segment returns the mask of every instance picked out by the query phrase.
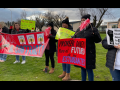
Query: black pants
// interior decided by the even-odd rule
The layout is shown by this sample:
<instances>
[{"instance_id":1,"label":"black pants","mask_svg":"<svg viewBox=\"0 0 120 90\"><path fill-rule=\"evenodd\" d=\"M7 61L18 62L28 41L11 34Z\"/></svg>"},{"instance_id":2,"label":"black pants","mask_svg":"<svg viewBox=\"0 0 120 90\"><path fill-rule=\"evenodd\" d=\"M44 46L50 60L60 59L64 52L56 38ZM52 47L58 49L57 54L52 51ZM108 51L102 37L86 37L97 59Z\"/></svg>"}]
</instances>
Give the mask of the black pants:
<instances>
[{"instance_id":1,"label":"black pants","mask_svg":"<svg viewBox=\"0 0 120 90\"><path fill-rule=\"evenodd\" d=\"M53 53L49 53L49 50L45 50L45 54L46 60L45 62L46 66L49 66L49 57L50 57L52 69L53 68L55 67L54 55L54 51Z\"/></svg>"}]
</instances>

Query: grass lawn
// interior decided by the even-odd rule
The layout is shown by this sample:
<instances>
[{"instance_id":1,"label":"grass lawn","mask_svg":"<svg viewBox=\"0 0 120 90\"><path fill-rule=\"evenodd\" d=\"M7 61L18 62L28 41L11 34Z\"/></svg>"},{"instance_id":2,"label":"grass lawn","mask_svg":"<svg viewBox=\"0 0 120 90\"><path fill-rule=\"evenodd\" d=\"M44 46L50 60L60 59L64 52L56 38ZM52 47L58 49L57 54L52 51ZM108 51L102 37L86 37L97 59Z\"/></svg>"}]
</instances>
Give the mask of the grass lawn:
<instances>
[{"instance_id":1,"label":"grass lawn","mask_svg":"<svg viewBox=\"0 0 120 90\"><path fill-rule=\"evenodd\" d=\"M60 81L63 79L58 78L58 74L59 76L62 72L62 64L57 63L57 59L56 54L55 52L55 72L53 74L45 73L42 71L45 67L45 56L44 54L42 58L34 57L26 57L26 62L27 60L26 64L22 65L21 63L15 64L12 63L16 60L14 55L8 55L7 60L5 62L1 63L0 64L0 81ZM106 54L107 50L104 49L101 44L96 44L96 69L94 69L94 81L112 81L112 78L110 74L109 69L105 66L106 60ZM81 80L81 69L73 66L72 64L71 66L71 71L70 76L71 74L71 79L76 80ZM101 34L102 39L106 36L105 34ZM20 60L22 60L22 57L20 57ZM49 68L51 68L51 63L50 66ZM87 79L88 81L88 78Z\"/></svg>"}]
</instances>

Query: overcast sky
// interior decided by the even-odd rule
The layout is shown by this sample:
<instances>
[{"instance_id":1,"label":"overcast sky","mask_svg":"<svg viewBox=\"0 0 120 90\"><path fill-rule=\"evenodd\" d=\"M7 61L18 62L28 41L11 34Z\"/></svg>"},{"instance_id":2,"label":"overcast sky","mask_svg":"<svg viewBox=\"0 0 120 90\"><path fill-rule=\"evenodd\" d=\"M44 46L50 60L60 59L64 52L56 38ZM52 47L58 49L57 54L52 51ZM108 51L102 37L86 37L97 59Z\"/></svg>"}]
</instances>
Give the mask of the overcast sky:
<instances>
[{"instance_id":1,"label":"overcast sky","mask_svg":"<svg viewBox=\"0 0 120 90\"><path fill-rule=\"evenodd\" d=\"M34 11L36 13L39 12L44 13L48 11L48 10L53 11L55 12L53 13L59 13L63 12L68 16L70 21L76 21L80 20L80 18L78 14L79 12L78 13L78 8L9 8L3 9L5 8L0 8L0 23L1 21L8 22L6 21L11 21L11 14L10 9L12 12L12 20L15 21L16 21L16 19L20 18L20 15L23 10L25 10L27 14L27 17L30 17ZM116 18L107 17L109 16L104 16L103 19L104 22L111 21L117 21L118 19L119 17L120 19L120 8L114 8L109 11L113 14L113 16Z\"/></svg>"}]
</instances>

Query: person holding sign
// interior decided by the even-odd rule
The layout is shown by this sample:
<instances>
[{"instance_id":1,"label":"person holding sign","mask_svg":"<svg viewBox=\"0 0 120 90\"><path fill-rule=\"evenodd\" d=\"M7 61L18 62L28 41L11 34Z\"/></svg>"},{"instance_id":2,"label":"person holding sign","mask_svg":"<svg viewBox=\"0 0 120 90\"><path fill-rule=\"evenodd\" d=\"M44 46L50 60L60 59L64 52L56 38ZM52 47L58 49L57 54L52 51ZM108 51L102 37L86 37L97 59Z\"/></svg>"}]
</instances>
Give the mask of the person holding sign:
<instances>
[{"instance_id":1,"label":"person holding sign","mask_svg":"<svg viewBox=\"0 0 120 90\"><path fill-rule=\"evenodd\" d=\"M11 34L18 34L23 33L27 33L27 31L22 29L20 29L20 24L16 22L15 24L14 22L13 31L12 29ZM19 55L16 55L16 62L15 60L14 64L19 63L20 63L19 59ZM25 64L26 63L25 56L22 56L22 60L23 60L21 64Z\"/></svg>"},{"instance_id":2,"label":"person holding sign","mask_svg":"<svg viewBox=\"0 0 120 90\"><path fill-rule=\"evenodd\" d=\"M54 52L56 52L56 41L58 40L55 40L56 32L54 29L53 22L52 22L47 25L47 26L51 28L51 32L49 36L48 35L49 41L47 47L46 45L45 54L46 59L45 64L46 65L45 69L42 70L45 72L47 72L49 69L49 59L50 57L52 67L50 71L49 72L51 75L54 71L55 65L54 56Z\"/></svg>"},{"instance_id":3,"label":"person holding sign","mask_svg":"<svg viewBox=\"0 0 120 90\"><path fill-rule=\"evenodd\" d=\"M113 81L120 81L120 45L114 46L116 45L108 45L107 41L107 37L105 37L102 42L102 46L106 49L108 50L106 57L106 68L107 66L110 70L111 76L112 74ZM118 21L118 28L120 28L120 18Z\"/></svg>"},{"instance_id":4,"label":"person holding sign","mask_svg":"<svg viewBox=\"0 0 120 90\"><path fill-rule=\"evenodd\" d=\"M62 78L64 78L61 80L66 81L70 79L70 71L71 65L70 64L66 64L62 63L63 73L57 77ZM73 31L73 29L69 22L69 18L67 16L66 19L62 21L62 27L70 30Z\"/></svg>"},{"instance_id":5,"label":"person holding sign","mask_svg":"<svg viewBox=\"0 0 120 90\"><path fill-rule=\"evenodd\" d=\"M9 33L9 32L8 28L5 27L3 22L0 22L0 33ZM7 54L0 54L0 62L4 62L6 60L7 56ZM2 44L4 44L3 42ZM1 41L2 41L2 40L1 39Z\"/></svg>"},{"instance_id":6,"label":"person holding sign","mask_svg":"<svg viewBox=\"0 0 120 90\"><path fill-rule=\"evenodd\" d=\"M93 25L94 24L90 23L90 15L88 14L83 16L82 16L81 20L81 24L79 28L77 30L75 34L72 38L85 38L86 40L86 69L82 67L81 68L82 81L86 81L86 74L87 76L86 72L88 72L88 77L89 81L94 81L94 78L93 69L95 69L96 55L95 43L97 43L101 42L101 37L99 33L97 28L93 27ZM77 67L79 67L78 65Z\"/></svg>"}]
</instances>

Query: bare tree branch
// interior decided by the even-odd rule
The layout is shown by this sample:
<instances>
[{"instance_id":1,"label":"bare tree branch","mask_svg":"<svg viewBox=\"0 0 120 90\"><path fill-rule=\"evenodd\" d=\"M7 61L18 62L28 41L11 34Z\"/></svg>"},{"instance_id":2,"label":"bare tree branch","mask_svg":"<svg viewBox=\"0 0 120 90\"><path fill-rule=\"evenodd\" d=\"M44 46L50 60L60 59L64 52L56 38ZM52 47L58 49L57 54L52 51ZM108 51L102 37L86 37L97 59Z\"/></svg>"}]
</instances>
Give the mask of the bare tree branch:
<instances>
[{"instance_id":1,"label":"bare tree branch","mask_svg":"<svg viewBox=\"0 0 120 90\"><path fill-rule=\"evenodd\" d=\"M81 16L89 13L90 14L93 21L93 23L94 27L98 28L101 24L103 21L104 20L102 20L105 15L112 17L114 17L109 11L111 10L108 8L78 8L80 15Z\"/></svg>"},{"instance_id":2,"label":"bare tree branch","mask_svg":"<svg viewBox=\"0 0 120 90\"><path fill-rule=\"evenodd\" d=\"M24 9L21 13L21 19L26 19L27 14L25 10Z\"/></svg>"}]
</instances>

